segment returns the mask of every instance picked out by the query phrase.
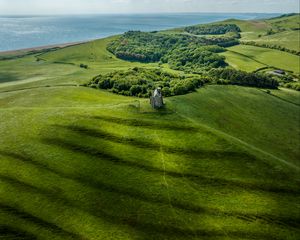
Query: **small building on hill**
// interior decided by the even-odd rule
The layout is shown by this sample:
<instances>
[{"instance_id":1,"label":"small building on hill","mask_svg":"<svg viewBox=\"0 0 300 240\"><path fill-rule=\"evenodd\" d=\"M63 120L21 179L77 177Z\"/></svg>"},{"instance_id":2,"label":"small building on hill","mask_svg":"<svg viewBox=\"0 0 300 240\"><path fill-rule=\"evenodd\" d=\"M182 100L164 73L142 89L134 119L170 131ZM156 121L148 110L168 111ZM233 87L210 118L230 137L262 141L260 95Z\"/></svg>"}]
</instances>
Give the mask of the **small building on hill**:
<instances>
[{"instance_id":1,"label":"small building on hill","mask_svg":"<svg viewBox=\"0 0 300 240\"><path fill-rule=\"evenodd\" d=\"M159 88L155 89L155 90L150 98L150 103L153 108L157 109L163 107L164 103L163 102L163 98L161 88Z\"/></svg>"},{"instance_id":2,"label":"small building on hill","mask_svg":"<svg viewBox=\"0 0 300 240\"><path fill-rule=\"evenodd\" d=\"M276 69L278 70L274 70L273 73L280 75L285 75L285 71L284 70Z\"/></svg>"}]
</instances>

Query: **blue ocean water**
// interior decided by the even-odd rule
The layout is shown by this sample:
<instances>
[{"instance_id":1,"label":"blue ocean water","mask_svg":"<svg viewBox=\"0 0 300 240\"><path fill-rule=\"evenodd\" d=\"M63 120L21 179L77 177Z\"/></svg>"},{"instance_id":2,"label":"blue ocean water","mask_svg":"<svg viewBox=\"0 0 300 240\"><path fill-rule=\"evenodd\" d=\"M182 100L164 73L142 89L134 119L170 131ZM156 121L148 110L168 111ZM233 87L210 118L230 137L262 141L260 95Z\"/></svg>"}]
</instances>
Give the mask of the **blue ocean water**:
<instances>
[{"instance_id":1,"label":"blue ocean water","mask_svg":"<svg viewBox=\"0 0 300 240\"><path fill-rule=\"evenodd\" d=\"M0 16L0 51L13 50L41 46L88 40L106 37L112 35L119 34L129 30L135 30L148 31L159 30L177 27L223 20L231 18L242 19L252 19L272 17L280 14L265 14L253 13L249 14L227 13L173 13L171 14L122 14L82 15L54 16Z\"/></svg>"}]
</instances>

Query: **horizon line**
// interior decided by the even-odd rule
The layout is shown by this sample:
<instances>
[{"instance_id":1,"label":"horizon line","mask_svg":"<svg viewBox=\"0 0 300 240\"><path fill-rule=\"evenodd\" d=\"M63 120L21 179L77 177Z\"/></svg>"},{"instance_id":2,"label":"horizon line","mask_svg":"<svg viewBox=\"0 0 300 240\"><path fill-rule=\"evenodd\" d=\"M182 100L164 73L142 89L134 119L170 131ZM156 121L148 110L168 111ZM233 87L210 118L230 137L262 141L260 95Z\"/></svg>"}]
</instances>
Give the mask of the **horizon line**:
<instances>
[{"instance_id":1,"label":"horizon line","mask_svg":"<svg viewBox=\"0 0 300 240\"><path fill-rule=\"evenodd\" d=\"M138 15L155 14L300 14L300 12L213 12L205 11L201 12L197 11L193 12L194 11L186 12L173 12L169 11L171 12L110 12L88 13L84 12L80 13L54 13L56 14L46 13L39 14L33 13L0 13L0 16L52 16L71 15L125 15L134 14Z\"/></svg>"}]
</instances>

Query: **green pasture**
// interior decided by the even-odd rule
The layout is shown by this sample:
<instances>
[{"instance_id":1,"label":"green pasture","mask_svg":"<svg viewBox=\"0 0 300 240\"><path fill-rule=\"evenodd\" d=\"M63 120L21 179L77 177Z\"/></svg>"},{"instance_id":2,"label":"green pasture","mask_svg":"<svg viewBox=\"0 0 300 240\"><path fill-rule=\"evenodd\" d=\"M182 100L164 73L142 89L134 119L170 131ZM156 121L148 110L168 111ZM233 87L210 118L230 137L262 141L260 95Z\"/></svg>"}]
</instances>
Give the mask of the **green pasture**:
<instances>
[{"instance_id":1,"label":"green pasture","mask_svg":"<svg viewBox=\"0 0 300 240\"><path fill-rule=\"evenodd\" d=\"M297 31L286 31L279 33L273 35L263 36L259 38L255 39L255 42L259 44L264 44L280 46L293 50L300 51L299 38L300 40L300 32L299 30ZM247 42L247 41L248 40L244 41Z\"/></svg>"},{"instance_id":2,"label":"green pasture","mask_svg":"<svg viewBox=\"0 0 300 240\"><path fill-rule=\"evenodd\" d=\"M299 227L299 194L299 141L298 116L299 107L256 89L238 87L208 86L192 94L166 99L166 109L157 112L152 110L147 100L124 97L88 88L67 86L35 89L1 93L0 163L1 167L0 222L3 236L21 236L25 239L235 239L299 239ZM292 96L287 92L281 92L281 97L299 99L299 95Z\"/></svg>"},{"instance_id":3,"label":"green pasture","mask_svg":"<svg viewBox=\"0 0 300 240\"><path fill-rule=\"evenodd\" d=\"M300 57L295 55L277 50L245 45L240 45L228 48L228 52L222 53L226 58L226 61L235 68L250 71L256 70L262 67L266 67L282 69L288 71L292 72L297 75L300 73Z\"/></svg>"}]
</instances>

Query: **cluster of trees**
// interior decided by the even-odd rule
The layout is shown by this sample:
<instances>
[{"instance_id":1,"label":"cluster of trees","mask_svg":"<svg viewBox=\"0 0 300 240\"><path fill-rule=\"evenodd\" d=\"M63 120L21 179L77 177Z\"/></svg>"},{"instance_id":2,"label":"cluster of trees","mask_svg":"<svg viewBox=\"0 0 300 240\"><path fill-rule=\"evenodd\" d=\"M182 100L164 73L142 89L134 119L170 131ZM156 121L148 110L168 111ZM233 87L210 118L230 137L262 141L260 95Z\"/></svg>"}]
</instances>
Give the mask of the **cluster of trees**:
<instances>
[{"instance_id":1,"label":"cluster of trees","mask_svg":"<svg viewBox=\"0 0 300 240\"><path fill-rule=\"evenodd\" d=\"M183 36L181 37L170 36L162 34L142 32L140 31L130 31L125 33L118 39L109 43L107 49L119 58L126 60L132 61L147 62L158 62L162 56L166 54L169 50L174 48L175 45L179 42L182 44L187 44L189 40L188 37Z\"/></svg>"},{"instance_id":2,"label":"cluster of trees","mask_svg":"<svg viewBox=\"0 0 300 240\"><path fill-rule=\"evenodd\" d=\"M286 52L300 56L300 51L298 51L286 48L282 46L272 44L260 43L253 41L246 41L248 42L243 41L241 42L240 43L244 45L249 45L259 47L274 49Z\"/></svg>"},{"instance_id":3,"label":"cluster of trees","mask_svg":"<svg viewBox=\"0 0 300 240\"><path fill-rule=\"evenodd\" d=\"M300 91L300 82L290 82L283 84L283 88L284 87L296 90L296 91Z\"/></svg>"},{"instance_id":4,"label":"cluster of trees","mask_svg":"<svg viewBox=\"0 0 300 240\"><path fill-rule=\"evenodd\" d=\"M215 45L226 48L227 47L229 47L237 45L240 43L238 39L239 37L239 35L233 36L235 35L228 36L230 35L225 35L221 37L216 37L216 36L208 38L204 38L206 39L206 45Z\"/></svg>"},{"instance_id":5,"label":"cluster of trees","mask_svg":"<svg viewBox=\"0 0 300 240\"><path fill-rule=\"evenodd\" d=\"M263 73L250 73L242 71L229 68L219 68L217 69L211 69L209 73L209 75L213 78L216 83L221 84L228 84L246 86L256 87L263 88L269 88L274 89L278 88L279 84L278 82L272 75Z\"/></svg>"},{"instance_id":6,"label":"cluster of trees","mask_svg":"<svg viewBox=\"0 0 300 240\"><path fill-rule=\"evenodd\" d=\"M230 34L219 37L197 37L185 34L170 35L154 32L129 31L121 36L121 37L109 43L107 49L119 58L130 61L149 62L156 62L169 63L173 69L188 70L204 67L216 67L225 66L225 58L215 53L217 53L225 51L224 47L240 44L236 38L237 34Z\"/></svg>"},{"instance_id":7,"label":"cluster of trees","mask_svg":"<svg viewBox=\"0 0 300 240\"><path fill-rule=\"evenodd\" d=\"M292 89L299 91L300 91L300 84L299 80L294 81L296 80L295 79L292 75L288 74L284 74L286 75L273 75L273 78L278 82L280 86Z\"/></svg>"},{"instance_id":8,"label":"cluster of trees","mask_svg":"<svg viewBox=\"0 0 300 240\"><path fill-rule=\"evenodd\" d=\"M269 74L256 72L250 73L229 68L225 68L226 64L225 57L217 54L224 51L226 47L239 44L240 32L239 27L233 24L226 24L224 25L216 25L198 26L202 32L201 34L224 34L220 36L195 36L187 34L165 34L157 32L151 32L129 31L110 43L107 48L111 52L119 58L131 61L168 63L171 68L185 72L186 73L181 75L168 73L159 69L150 69L136 68L126 71L118 71L104 75L95 76L88 86L101 89L107 89L115 93L128 96L149 97L156 87L161 87L164 96L170 96L184 94L191 92L206 83L228 84L257 87L262 88L276 88L280 85L290 83L286 81L282 82L274 76ZM291 83L291 87L295 87Z\"/></svg>"},{"instance_id":9,"label":"cluster of trees","mask_svg":"<svg viewBox=\"0 0 300 240\"><path fill-rule=\"evenodd\" d=\"M162 90L164 96L182 95L193 91L201 86L209 80L200 76L195 76L179 75L170 73L159 69L154 69L134 68L127 71L117 71L103 75L99 75L93 78L91 82L87 85L94 88L105 89L110 90L111 92L127 96L146 97L151 97L152 91L159 86Z\"/></svg>"},{"instance_id":10,"label":"cluster of trees","mask_svg":"<svg viewBox=\"0 0 300 240\"><path fill-rule=\"evenodd\" d=\"M218 84L226 84L275 89L279 86L279 82L270 75L263 73L249 73L229 68L218 68L212 69L204 74L200 75L175 74L158 69L148 69L135 67L135 68L125 71L117 71L94 77L88 85L89 87L108 90L114 93L127 96L133 96L145 98L150 97L154 89L158 87L162 89L163 96L168 97L166 96L183 95L192 92L207 83ZM283 85L283 86L295 89L300 91L300 83L290 82Z\"/></svg>"},{"instance_id":11,"label":"cluster of trees","mask_svg":"<svg viewBox=\"0 0 300 240\"><path fill-rule=\"evenodd\" d=\"M225 57L217 54L224 51L224 48L215 45L205 46L198 47L197 45L191 45L187 47L177 48L167 54L161 59L162 63L168 63L172 69L181 70L187 72L197 72L201 68L214 68L226 66Z\"/></svg>"},{"instance_id":12,"label":"cluster of trees","mask_svg":"<svg viewBox=\"0 0 300 240\"><path fill-rule=\"evenodd\" d=\"M215 24L213 25L202 25L186 27L185 30L186 32L197 35L214 35L225 34L229 32L241 32L241 30L237 25L233 24Z\"/></svg>"}]
</instances>

